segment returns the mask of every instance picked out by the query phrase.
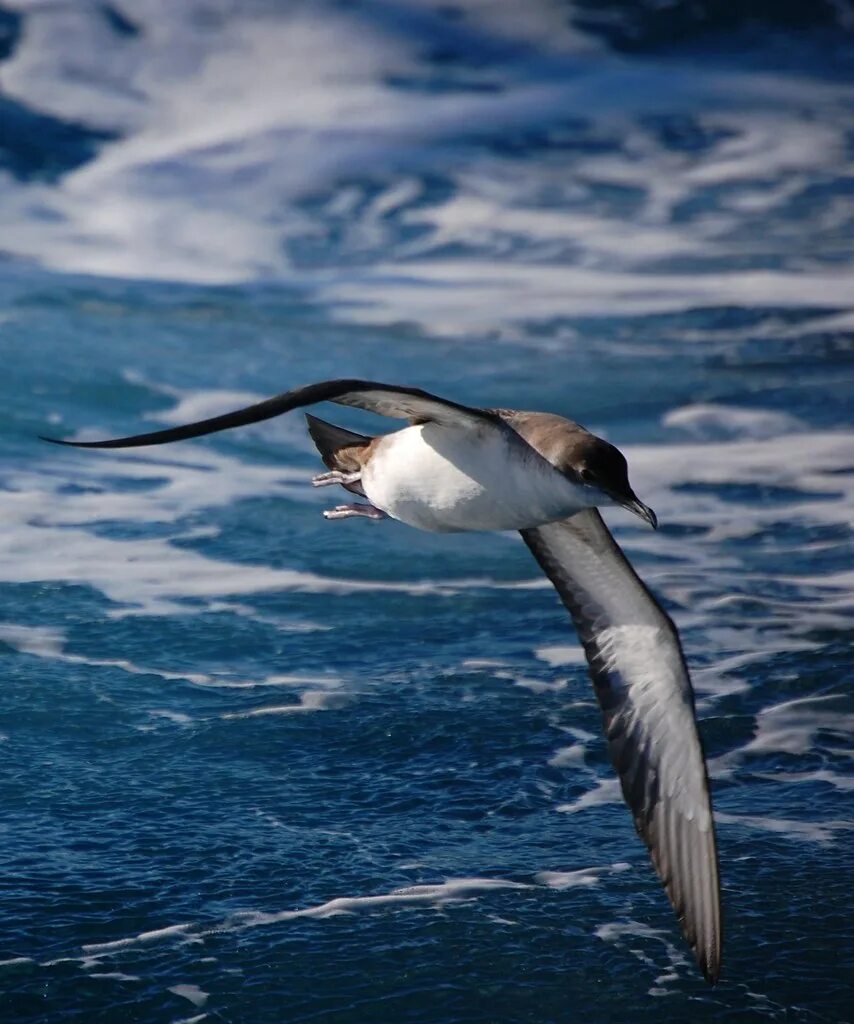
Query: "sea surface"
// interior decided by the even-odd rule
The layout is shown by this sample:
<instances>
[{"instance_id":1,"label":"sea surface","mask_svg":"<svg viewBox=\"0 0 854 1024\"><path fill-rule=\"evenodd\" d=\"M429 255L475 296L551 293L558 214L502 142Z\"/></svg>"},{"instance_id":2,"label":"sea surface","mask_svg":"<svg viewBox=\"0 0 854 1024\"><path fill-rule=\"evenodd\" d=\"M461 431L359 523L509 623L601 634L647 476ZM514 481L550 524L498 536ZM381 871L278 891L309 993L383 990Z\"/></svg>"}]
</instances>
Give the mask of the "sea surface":
<instances>
[{"instance_id":1,"label":"sea surface","mask_svg":"<svg viewBox=\"0 0 854 1024\"><path fill-rule=\"evenodd\" d=\"M854 605L854 69L849 4L721 4L463 3L0 2L0 1022L430 1024L666 1024L773 1021L836 1024L853 1020L854 898L851 648ZM679 625L695 686L718 824L726 931L723 976L715 989L702 982L619 795L579 646L555 594L516 535L428 536L392 522L325 522L320 513L340 496L309 486L320 465L300 414L174 446L110 453L55 448L36 435L93 439L203 418L309 382L346 375L423 387L468 404L543 409L572 416L625 451L635 491L659 513L657 534L621 510L606 513L615 535ZM393 422L329 406L318 414L366 433L394 429Z\"/></svg>"}]
</instances>

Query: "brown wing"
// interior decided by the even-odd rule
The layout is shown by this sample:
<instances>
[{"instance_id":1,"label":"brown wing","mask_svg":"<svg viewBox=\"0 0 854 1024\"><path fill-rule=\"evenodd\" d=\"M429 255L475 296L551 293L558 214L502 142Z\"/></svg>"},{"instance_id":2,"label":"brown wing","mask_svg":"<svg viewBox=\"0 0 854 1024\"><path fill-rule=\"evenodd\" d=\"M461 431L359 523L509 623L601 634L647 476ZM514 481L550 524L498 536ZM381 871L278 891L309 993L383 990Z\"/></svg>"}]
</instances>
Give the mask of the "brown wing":
<instances>
[{"instance_id":1,"label":"brown wing","mask_svg":"<svg viewBox=\"0 0 854 1024\"><path fill-rule=\"evenodd\" d=\"M121 438L89 442L64 441L52 438L41 438L53 443L86 448L119 448L155 445L192 438L265 420L295 409L326 401L359 408L386 416L423 422L430 421L451 427L469 429L484 424L501 425L501 420L493 413L446 400L419 389L401 387L375 382L350 379L321 382L287 392L239 410L186 425Z\"/></svg>"}]
</instances>

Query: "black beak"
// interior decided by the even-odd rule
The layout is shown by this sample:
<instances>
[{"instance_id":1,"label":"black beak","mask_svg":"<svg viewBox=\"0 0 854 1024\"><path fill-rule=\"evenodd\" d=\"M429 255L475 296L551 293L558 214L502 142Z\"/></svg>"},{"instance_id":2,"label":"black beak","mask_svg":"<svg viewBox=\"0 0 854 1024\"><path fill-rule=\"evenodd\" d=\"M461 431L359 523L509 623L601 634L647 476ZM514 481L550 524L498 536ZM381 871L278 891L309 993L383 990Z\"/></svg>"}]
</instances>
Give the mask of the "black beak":
<instances>
[{"instance_id":1,"label":"black beak","mask_svg":"<svg viewBox=\"0 0 854 1024\"><path fill-rule=\"evenodd\" d=\"M653 529L657 529L658 523L656 514L652 509L644 504L633 495L628 501L622 500L619 503L625 508L638 516L648 523Z\"/></svg>"}]
</instances>

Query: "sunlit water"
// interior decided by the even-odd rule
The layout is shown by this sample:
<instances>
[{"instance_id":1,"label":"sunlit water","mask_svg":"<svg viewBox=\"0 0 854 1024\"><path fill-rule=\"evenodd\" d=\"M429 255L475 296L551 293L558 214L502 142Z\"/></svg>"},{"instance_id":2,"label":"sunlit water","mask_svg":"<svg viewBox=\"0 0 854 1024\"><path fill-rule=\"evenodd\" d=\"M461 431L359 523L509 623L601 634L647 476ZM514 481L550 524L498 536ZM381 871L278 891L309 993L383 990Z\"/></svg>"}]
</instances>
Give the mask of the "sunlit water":
<instances>
[{"instance_id":1,"label":"sunlit water","mask_svg":"<svg viewBox=\"0 0 854 1024\"><path fill-rule=\"evenodd\" d=\"M532 6L528 19L412 4L300 9L166 5L148 1L127 17L107 6L28 11L2 70L9 114L45 118L24 149L4 155L0 292L0 665L0 854L0 1018L5 1021L497 1022L847 1021L851 1015L851 528L854 500L851 89L840 26L666 54L625 56L566 25L565 9ZM171 448L108 453L49 448L36 435L107 436L200 418L306 382L353 375L426 387L464 402L561 411L621 445L637 492L659 515L657 534L617 510L607 520L680 627L696 688L718 819L726 924L724 977L713 991L699 977L614 783L583 658L558 600L515 535L427 536L390 522L325 522L319 513L338 497L308 484L319 463L299 414ZM320 414L367 432L391 423L335 407Z\"/></svg>"}]
</instances>

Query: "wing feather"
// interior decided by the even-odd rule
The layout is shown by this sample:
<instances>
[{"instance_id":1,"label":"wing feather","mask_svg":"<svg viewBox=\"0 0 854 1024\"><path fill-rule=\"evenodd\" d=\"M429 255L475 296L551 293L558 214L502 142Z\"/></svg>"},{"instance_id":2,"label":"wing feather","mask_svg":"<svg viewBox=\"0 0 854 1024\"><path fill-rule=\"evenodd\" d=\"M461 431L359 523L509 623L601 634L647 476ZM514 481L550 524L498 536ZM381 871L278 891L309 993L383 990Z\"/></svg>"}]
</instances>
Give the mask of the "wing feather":
<instances>
[{"instance_id":1,"label":"wing feather","mask_svg":"<svg viewBox=\"0 0 854 1024\"><path fill-rule=\"evenodd\" d=\"M583 647L602 712L611 760L620 778L623 794L702 971L713 984L718 978L721 962L722 924L717 849L705 761L695 718L693 692L675 626L638 577L594 508L557 523L522 531L522 536L572 616Z\"/></svg>"},{"instance_id":2,"label":"wing feather","mask_svg":"<svg viewBox=\"0 0 854 1024\"><path fill-rule=\"evenodd\" d=\"M53 443L86 448L119 448L155 445L192 438L272 418L292 410L324 401L355 407L386 416L420 422L432 421L447 426L468 429L486 423L497 425L502 423L496 414L446 400L422 390L354 379L321 382L284 393L242 409L189 424L121 438L89 442L66 441L50 438L42 438Z\"/></svg>"}]
</instances>

